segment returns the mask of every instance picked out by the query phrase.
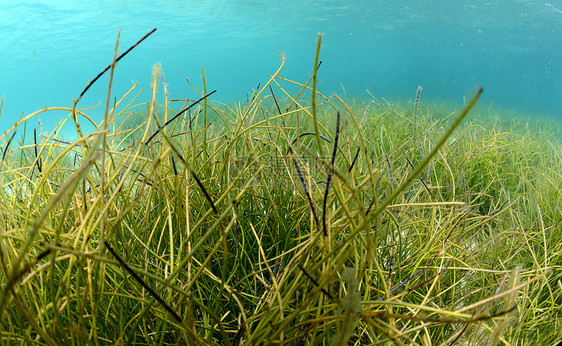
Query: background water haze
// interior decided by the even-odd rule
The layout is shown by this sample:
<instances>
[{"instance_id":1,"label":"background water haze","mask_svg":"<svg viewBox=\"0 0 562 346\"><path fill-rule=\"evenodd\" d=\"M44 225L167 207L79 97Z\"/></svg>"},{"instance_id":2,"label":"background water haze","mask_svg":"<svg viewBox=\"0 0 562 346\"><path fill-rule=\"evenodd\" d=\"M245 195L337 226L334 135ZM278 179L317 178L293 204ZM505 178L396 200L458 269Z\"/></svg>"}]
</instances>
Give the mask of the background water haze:
<instances>
[{"instance_id":1,"label":"background water haze","mask_svg":"<svg viewBox=\"0 0 562 346\"><path fill-rule=\"evenodd\" d=\"M394 98L414 97L417 86L423 85L423 99L460 101L480 84L486 88L481 103L498 105L528 112L562 116L562 77L561 56L562 2L526 1L359 1L217 1L65 1L0 1L0 57L3 67L0 71L0 94L5 96L0 128L3 132L20 117L46 106L70 106L80 92L112 59L117 32L121 29L120 53L156 26L158 30L117 65L113 94L119 98L136 81L145 90L146 102L152 64L162 63L171 98L194 98L198 96L185 82L186 77L197 86L201 86L201 67L205 70L209 89L219 89L213 98L225 102L238 101L276 70L280 61L277 52L284 52L288 61L281 75L302 82L310 76L318 32L324 34L321 56L323 63L319 73L319 90L326 94L334 93L368 97L366 89L377 97ZM96 83L81 102L80 107L92 106L106 99L107 76ZM65 114L50 113L41 116L44 127L53 127Z\"/></svg>"}]
</instances>

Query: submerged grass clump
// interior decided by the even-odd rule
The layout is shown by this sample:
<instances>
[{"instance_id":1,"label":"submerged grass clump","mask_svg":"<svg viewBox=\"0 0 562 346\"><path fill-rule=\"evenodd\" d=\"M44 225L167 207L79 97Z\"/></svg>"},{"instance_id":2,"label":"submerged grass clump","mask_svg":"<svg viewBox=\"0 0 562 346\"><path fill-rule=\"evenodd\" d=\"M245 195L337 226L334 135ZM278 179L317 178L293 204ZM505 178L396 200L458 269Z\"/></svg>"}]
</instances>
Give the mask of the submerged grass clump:
<instances>
[{"instance_id":1,"label":"submerged grass clump","mask_svg":"<svg viewBox=\"0 0 562 346\"><path fill-rule=\"evenodd\" d=\"M15 134L27 121L0 136L2 155L0 179L0 337L3 342L71 343L192 344L376 344L390 341L397 344L497 344L554 343L562 338L562 231L562 162L560 141L520 122L479 116L487 110L474 109L472 118L461 124L480 93L459 114L445 112L437 105L395 104L382 100L356 100L346 105L338 96L327 98L314 89L315 102L305 102L315 87L281 78L280 69L244 103L228 106L213 100L206 87L176 114L169 106L166 91L163 104L157 104L158 69L153 77L152 100L136 104L135 85L97 121L79 108L65 108L70 122L90 121L98 129L71 142L58 139L59 128L14 142ZM301 87L297 95L286 92L287 85Z\"/></svg>"}]
</instances>

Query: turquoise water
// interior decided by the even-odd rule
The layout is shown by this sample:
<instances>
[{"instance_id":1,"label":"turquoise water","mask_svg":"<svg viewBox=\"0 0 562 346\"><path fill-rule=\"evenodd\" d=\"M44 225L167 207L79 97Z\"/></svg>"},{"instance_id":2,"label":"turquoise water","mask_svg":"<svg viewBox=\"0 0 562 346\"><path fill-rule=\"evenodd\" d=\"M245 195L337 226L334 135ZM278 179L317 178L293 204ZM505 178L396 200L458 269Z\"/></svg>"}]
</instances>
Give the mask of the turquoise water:
<instances>
[{"instance_id":1,"label":"turquoise water","mask_svg":"<svg viewBox=\"0 0 562 346\"><path fill-rule=\"evenodd\" d=\"M113 95L119 97L136 81L144 89L142 101L147 101L152 64L161 62L171 98L194 98L198 96L186 83L185 78L201 87L201 67L205 70L209 90L218 89L213 98L226 103L239 100L277 69L280 59L277 52L284 52L288 61L281 75L299 81L305 81L311 74L318 32L324 34L321 55L322 65L319 71L319 90L324 93L352 96L367 96L366 89L377 97L394 98L414 97L418 84L423 86L422 98L460 102L480 85L486 88L481 103L562 117L562 1L489 0L455 1L311 1L307 0L271 1L118 1L114 0L84 1L0 1L0 62L0 94L5 96L0 128L2 133L20 117L46 106L70 106L83 89L112 59L117 33L121 28L120 53L154 28L159 29L120 62L116 71ZM105 100L108 80L107 75L94 85L81 102L80 107L92 106ZM46 113L40 116L44 127L51 127L63 117L62 113ZM103 106L89 113L100 121ZM38 126L34 120L29 126Z\"/></svg>"}]
</instances>

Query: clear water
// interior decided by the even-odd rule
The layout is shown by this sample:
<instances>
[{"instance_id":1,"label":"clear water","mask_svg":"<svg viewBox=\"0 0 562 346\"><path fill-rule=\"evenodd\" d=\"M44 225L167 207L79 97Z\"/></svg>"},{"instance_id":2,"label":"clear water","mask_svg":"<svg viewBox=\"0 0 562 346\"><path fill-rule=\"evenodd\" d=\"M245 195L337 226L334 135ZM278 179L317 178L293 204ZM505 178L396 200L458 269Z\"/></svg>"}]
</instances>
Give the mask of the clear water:
<instances>
[{"instance_id":1,"label":"clear water","mask_svg":"<svg viewBox=\"0 0 562 346\"><path fill-rule=\"evenodd\" d=\"M198 96L185 82L186 77L201 87L201 67L205 70L209 89L219 89L213 98L225 102L242 100L249 91L277 69L280 60L277 53L284 51L288 62L281 75L302 82L310 76L318 33L324 33L319 74L319 90L326 94L334 93L350 96L367 96L366 89L377 97L394 98L414 97L418 84L423 86L423 99L460 101L480 86L486 87L481 103L562 117L562 1L502 0L457 0L453 1L371 0L317 0L251 1L247 0L151 1L88 0L16 1L0 0L0 94L6 97L0 122L0 131L4 131L20 117L46 106L69 106L89 81L112 60L117 33L121 29L120 53L153 28L159 29L120 62L115 74L114 95L121 96L135 81L145 89L143 102L147 100L152 64L162 63L171 98L194 98ZM83 108L105 100L108 78L99 79L80 104ZM40 116L44 127L53 126L64 114L46 113ZM98 107L91 115L100 117L104 107Z\"/></svg>"}]
</instances>

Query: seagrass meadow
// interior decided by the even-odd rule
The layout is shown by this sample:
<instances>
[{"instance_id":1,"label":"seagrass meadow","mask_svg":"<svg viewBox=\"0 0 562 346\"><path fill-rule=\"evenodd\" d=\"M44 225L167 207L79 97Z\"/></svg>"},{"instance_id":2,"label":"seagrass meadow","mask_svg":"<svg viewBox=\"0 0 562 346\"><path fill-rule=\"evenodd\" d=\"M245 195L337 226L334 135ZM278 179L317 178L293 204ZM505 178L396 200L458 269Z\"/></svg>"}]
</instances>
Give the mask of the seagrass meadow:
<instances>
[{"instance_id":1,"label":"seagrass meadow","mask_svg":"<svg viewBox=\"0 0 562 346\"><path fill-rule=\"evenodd\" d=\"M69 107L48 107L26 116L0 137L2 159L0 173L0 341L4 344L308 344L318 345L365 344L489 344L554 344L562 340L562 152L558 122L546 119L533 121L475 104L483 89L477 90L457 110L424 99L420 88L411 102L394 102L381 99L347 99L322 94L315 84L319 68L320 37L311 78L298 83L282 77L283 55L278 69L238 104L221 104L203 80L179 109L173 108L158 65L154 65L150 100L143 100L136 84L124 95L110 96L115 64L128 50L105 69L110 74L107 100L98 109L80 109L79 98ZM37 116L63 109L69 116L49 133L35 127ZM75 140L60 137L62 127L74 124ZM84 122L96 129L85 133Z\"/></svg>"}]
</instances>

